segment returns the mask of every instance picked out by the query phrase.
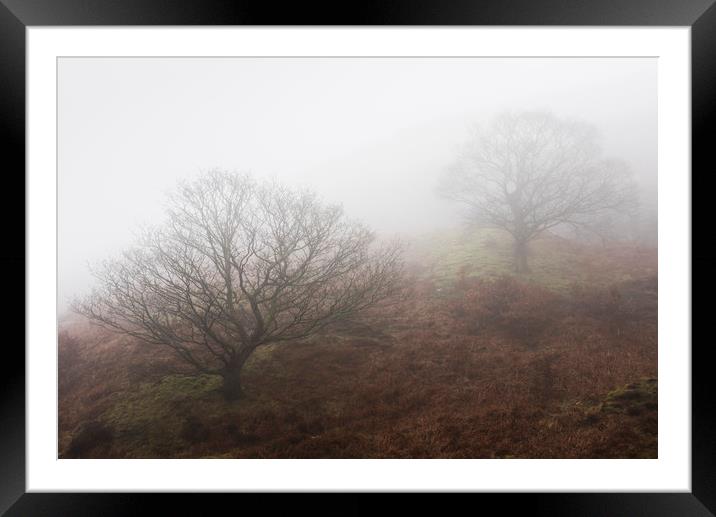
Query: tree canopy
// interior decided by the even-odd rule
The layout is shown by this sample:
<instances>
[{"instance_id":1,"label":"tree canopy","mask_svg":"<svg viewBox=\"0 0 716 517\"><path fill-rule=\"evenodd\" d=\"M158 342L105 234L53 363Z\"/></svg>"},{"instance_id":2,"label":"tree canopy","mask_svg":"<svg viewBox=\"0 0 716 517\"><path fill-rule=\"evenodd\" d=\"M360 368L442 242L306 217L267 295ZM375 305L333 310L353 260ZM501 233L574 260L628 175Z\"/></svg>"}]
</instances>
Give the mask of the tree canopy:
<instances>
[{"instance_id":1,"label":"tree canopy","mask_svg":"<svg viewBox=\"0 0 716 517\"><path fill-rule=\"evenodd\" d=\"M394 296L402 268L399 245L377 245L374 234L362 224L348 220L339 206L322 204L313 192L292 190L274 183L261 183L244 174L213 171L190 183L182 184L170 198L166 223L143 232L136 246L92 271L100 284L92 295L75 303L75 309L97 323L149 343L171 347L181 359L200 372L224 375L225 391L231 399L241 393L239 371L252 352L261 345L305 338L336 321L355 315Z\"/></svg>"},{"instance_id":2,"label":"tree canopy","mask_svg":"<svg viewBox=\"0 0 716 517\"><path fill-rule=\"evenodd\" d=\"M603 158L597 131L593 126L577 121L564 120L547 113L536 112L502 113L485 129L478 129L464 146L461 155L443 177L438 190L442 195L467 207L466 215L473 223L502 228L514 237L516 266L518 271L527 269L527 244L543 231L565 224L582 226L603 218L605 214L619 212L633 208L635 201L635 190L628 167L622 162Z\"/></svg>"}]
</instances>

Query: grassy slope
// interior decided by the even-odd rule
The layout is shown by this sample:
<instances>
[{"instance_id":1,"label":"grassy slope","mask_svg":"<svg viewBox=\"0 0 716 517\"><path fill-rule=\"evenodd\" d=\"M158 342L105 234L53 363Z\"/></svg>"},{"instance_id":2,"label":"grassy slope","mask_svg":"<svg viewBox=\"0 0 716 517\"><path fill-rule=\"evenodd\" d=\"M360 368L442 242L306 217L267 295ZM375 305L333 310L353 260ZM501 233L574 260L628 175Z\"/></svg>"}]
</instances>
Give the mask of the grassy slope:
<instances>
[{"instance_id":1,"label":"grassy slope","mask_svg":"<svg viewBox=\"0 0 716 517\"><path fill-rule=\"evenodd\" d=\"M168 373L173 360L163 352L75 324L67 327L77 337L79 354L68 370L60 399L60 449L63 456L104 457L650 457L656 456L655 389L644 399L619 398L627 385L637 386L656 375L656 314L624 324L617 332L591 317L561 315L537 349L529 349L495 331L476 335L463 331L442 301L460 270L472 275L496 275L511 271L510 242L497 232L483 231L466 237L458 234L434 236L412 247L411 254L424 266L411 299L396 312L381 319L305 342L264 348L248 363L245 375L247 399L228 405L217 392L218 379ZM574 284L607 285L656 275L655 252L625 247L605 249L577 247L553 236L533 243L532 272L525 279L564 293ZM630 409L633 399L639 408Z\"/></svg>"},{"instance_id":2,"label":"grassy slope","mask_svg":"<svg viewBox=\"0 0 716 517\"><path fill-rule=\"evenodd\" d=\"M603 286L618 282L657 275L656 257L654 250L626 245L613 245L608 247L579 245L554 235L546 233L534 240L530 245L530 272L522 275L522 279L540 284L557 291L564 291L576 283ZM410 250L411 256L422 263L439 282L449 284L462 270L470 276L513 274L512 245L511 237L503 231L490 229L436 232L414 242Z\"/></svg>"}]
</instances>

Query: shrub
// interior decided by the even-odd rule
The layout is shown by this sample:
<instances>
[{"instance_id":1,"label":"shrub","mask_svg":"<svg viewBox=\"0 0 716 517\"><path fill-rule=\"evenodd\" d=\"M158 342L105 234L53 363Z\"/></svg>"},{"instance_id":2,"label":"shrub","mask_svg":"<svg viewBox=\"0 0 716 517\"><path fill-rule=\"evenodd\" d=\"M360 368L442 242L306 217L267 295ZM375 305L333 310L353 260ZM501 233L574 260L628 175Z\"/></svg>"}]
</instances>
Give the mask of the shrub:
<instances>
[{"instance_id":1,"label":"shrub","mask_svg":"<svg viewBox=\"0 0 716 517\"><path fill-rule=\"evenodd\" d=\"M189 415L184 421L181 426L180 437L191 444L194 444L204 442L208 440L210 436L209 430L199 418L194 415Z\"/></svg>"},{"instance_id":2,"label":"shrub","mask_svg":"<svg viewBox=\"0 0 716 517\"><path fill-rule=\"evenodd\" d=\"M561 356L557 353L542 353L531 361L530 368L529 388L533 399L536 403L544 405L550 402L555 396L557 392L557 387L555 381L558 374L557 364Z\"/></svg>"},{"instance_id":3,"label":"shrub","mask_svg":"<svg viewBox=\"0 0 716 517\"><path fill-rule=\"evenodd\" d=\"M81 363L80 343L78 339L67 331L61 331L58 335L58 379L60 392L77 383L80 377Z\"/></svg>"},{"instance_id":4,"label":"shrub","mask_svg":"<svg viewBox=\"0 0 716 517\"><path fill-rule=\"evenodd\" d=\"M98 421L90 421L80 425L76 430L67 451L67 456L73 458L92 457L95 452L99 449L105 454L114 437L112 430L104 424Z\"/></svg>"},{"instance_id":5,"label":"shrub","mask_svg":"<svg viewBox=\"0 0 716 517\"><path fill-rule=\"evenodd\" d=\"M498 329L528 345L535 345L536 341L554 320L557 296L546 289L536 285L522 282L513 277L505 275L495 278L460 279L460 284L457 290L458 298L451 303L451 311L454 317L462 321L469 333L475 334L485 329Z\"/></svg>"},{"instance_id":6,"label":"shrub","mask_svg":"<svg viewBox=\"0 0 716 517\"><path fill-rule=\"evenodd\" d=\"M628 315L621 288L615 284L613 284L605 288L595 288L587 289L580 285L573 286L571 294L572 300L572 305L576 311L588 317L604 322L610 332L619 334Z\"/></svg>"}]
</instances>

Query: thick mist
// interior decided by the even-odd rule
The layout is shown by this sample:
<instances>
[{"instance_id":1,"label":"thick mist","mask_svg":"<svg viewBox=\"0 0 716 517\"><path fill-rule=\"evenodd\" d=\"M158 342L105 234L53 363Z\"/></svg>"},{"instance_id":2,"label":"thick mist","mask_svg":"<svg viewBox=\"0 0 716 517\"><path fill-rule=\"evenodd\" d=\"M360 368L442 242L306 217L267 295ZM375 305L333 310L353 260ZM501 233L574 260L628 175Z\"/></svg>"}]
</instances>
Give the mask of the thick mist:
<instances>
[{"instance_id":1,"label":"thick mist","mask_svg":"<svg viewBox=\"0 0 716 517\"><path fill-rule=\"evenodd\" d=\"M272 178L287 184L312 188L327 202L342 204L348 216L362 220L383 235L415 236L460 225L457 207L436 195L436 185L476 123L486 125L494 114L507 110L542 110L594 124L601 134L604 155L626 161L642 189L642 199L652 205L656 200L657 161L656 58L218 58L62 58L58 64L58 266L59 310L65 310L68 298L86 292L93 282L87 266L114 254L131 244L136 226L162 218L164 197L179 181L214 168L249 172L257 178Z\"/></svg>"}]
</instances>

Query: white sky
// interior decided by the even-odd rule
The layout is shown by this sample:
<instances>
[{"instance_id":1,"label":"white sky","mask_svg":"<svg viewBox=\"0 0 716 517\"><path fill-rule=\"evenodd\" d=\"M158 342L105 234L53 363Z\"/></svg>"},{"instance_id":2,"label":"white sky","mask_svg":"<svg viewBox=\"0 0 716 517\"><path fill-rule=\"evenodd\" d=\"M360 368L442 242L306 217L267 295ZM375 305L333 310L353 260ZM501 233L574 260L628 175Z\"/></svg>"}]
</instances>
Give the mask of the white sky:
<instances>
[{"instance_id":1,"label":"white sky","mask_svg":"<svg viewBox=\"0 0 716 517\"><path fill-rule=\"evenodd\" d=\"M85 291L92 281L86 266L114 254L132 243L132 230L139 224L162 218L164 194L181 178L189 178L210 168L237 170L315 189L328 202L342 203L349 216L359 218L383 234L418 234L459 224L453 207L435 196L435 185L474 123L487 123L492 115L503 110L537 109L591 122L601 130L605 156L627 160L640 182L655 195L657 143L656 81L657 62L651 58L377 58L61 58L58 67L59 298L61 310L67 298Z\"/></svg>"}]
</instances>

